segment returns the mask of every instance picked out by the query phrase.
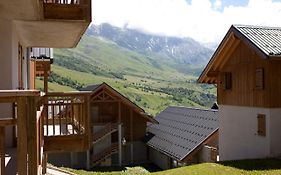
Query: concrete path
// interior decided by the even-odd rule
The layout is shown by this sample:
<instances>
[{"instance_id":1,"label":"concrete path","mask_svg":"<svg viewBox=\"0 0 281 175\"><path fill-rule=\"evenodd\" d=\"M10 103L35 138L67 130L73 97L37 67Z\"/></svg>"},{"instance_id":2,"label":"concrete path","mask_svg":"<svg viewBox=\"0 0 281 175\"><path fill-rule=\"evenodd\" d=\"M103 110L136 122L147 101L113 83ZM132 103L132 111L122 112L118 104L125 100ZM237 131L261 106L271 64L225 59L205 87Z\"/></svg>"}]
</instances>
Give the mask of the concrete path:
<instances>
[{"instance_id":1,"label":"concrete path","mask_svg":"<svg viewBox=\"0 0 281 175\"><path fill-rule=\"evenodd\" d=\"M54 167L50 168L51 167L48 168L47 169L47 175L76 175L73 173L69 173L65 171L60 170L56 168L52 168Z\"/></svg>"}]
</instances>

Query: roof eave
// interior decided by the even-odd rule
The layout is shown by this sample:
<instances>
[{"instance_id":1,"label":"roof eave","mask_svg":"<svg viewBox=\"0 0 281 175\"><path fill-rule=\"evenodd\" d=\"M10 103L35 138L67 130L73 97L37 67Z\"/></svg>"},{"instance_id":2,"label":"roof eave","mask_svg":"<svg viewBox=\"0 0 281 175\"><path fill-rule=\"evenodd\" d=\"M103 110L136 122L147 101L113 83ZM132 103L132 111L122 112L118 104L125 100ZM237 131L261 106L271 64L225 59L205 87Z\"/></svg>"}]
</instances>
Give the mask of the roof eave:
<instances>
[{"instance_id":1,"label":"roof eave","mask_svg":"<svg viewBox=\"0 0 281 175\"><path fill-rule=\"evenodd\" d=\"M199 77L197 81L199 83L203 83L214 84L216 83L216 79L214 80L208 80L207 75L207 74L213 65L217 57L220 53L224 46L227 42L229 37L230 37L231 33L232 33L236 30L234 26L232 25L225 36L224 37L222 41L217 48L211 58L206 66Z\"/></svg>"}]
</instances>

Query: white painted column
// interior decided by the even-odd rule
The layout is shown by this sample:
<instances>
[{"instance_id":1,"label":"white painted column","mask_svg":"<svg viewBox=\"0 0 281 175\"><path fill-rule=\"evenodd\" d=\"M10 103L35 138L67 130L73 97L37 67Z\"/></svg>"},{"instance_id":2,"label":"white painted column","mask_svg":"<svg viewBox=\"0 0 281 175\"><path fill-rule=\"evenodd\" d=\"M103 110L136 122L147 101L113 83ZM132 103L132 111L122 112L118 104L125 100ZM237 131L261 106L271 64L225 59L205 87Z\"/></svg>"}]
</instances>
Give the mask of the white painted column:
<instances>
[{"instance_id":1,"label":"white painted column","mask_svg":"<svg viewBox=\"0 0 281 175\"><path fill-rule=\"evenodd\" d=\"M119 153L118 151L119 155L119 166L122 166L122 124L119 124L118 127L118 147Z\"/></svg>"}]
</instances>

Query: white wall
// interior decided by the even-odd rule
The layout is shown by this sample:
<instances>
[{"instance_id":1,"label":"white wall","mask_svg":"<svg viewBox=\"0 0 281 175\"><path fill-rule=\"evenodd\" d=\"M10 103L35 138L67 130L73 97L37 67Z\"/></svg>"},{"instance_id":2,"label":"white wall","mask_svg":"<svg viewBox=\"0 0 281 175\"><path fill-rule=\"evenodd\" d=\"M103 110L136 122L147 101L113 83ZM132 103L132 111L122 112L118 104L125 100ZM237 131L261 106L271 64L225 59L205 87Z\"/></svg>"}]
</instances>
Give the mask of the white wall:
<instances>
[{"instance_id":1,"label":"white wall","mask_svg":"<svg viewBox=\"0 0 281 175\"><path fill-rule=\"evenodd\" d=\"M281 109L279 108L275 108L277 109L271 109L270 112L271 115L270 120L270 144L271 142L270 148L270 152L271 156L281 156Z\"/></svg>"},{"instance_id":2,"label":"white wall","mask_svg":"<svg viewBox=\"0 0 281 175\"><path fill-rule=\"evenodd\" d=\"M269 157L270 155L270 109L263 108L243 107L223 105L220 105L219 114L219 126L220 130L219 139L219 152L220 160L226 160L247 159ZM257 114L266 114L266 137L258 136L257 131Z\"/></svg>"},{"instance_id":3,"label":"white wall","mask_svg":"<svg viewBox=\"0 0 281 175\"><path fill-rule=\"evenodd\" d=\"M1 74L0 83L0 89L2 90L17 89L18 85L18 44L20 39L19 38L15 26L11 20L0 19L0 62L1 60L0 69L0 76ZM7 118L11 118L12 116L12 105L10 104L0 104L0 118L2 117ZM6 127L6 145L10 147L12 146L12 127ZM25 58L23 66L23 71L24 87L26 87L27 83L26 84L27 79L26 58L26 49L23 45L23 53Z\"/></svg>"},{"instance_id":4,"label":"white wall","mask_svg":"<svg viewBox=\"0 0 281 175\"><path fill-rule=\"evenodd\" d=\"M165 169L170 169L171 167L171 158L164 154L163 154L160 152L151 147L147 148L149 149L149 160L156 165L162 169L167 170Z\"/></svg>"}]
</instances>

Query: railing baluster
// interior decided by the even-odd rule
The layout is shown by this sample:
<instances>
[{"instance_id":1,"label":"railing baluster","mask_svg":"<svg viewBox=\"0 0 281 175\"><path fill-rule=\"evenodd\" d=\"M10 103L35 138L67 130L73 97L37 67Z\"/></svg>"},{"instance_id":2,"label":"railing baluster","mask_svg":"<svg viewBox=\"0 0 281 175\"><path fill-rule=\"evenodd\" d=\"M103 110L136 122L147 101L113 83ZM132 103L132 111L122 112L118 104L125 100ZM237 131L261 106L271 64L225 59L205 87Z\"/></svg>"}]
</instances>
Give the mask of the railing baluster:
<instances>
[{"instance_id":1,"label":"railing baluster","mask_svg":"<svg viewBox=\"0 0 281 175\"><path fill-rule=\"evenodd\" d=\"M59 101L58 110L58 115L57 115L59 119L59 135L61 135L61 130L62 132L61 127L61 101Z\"/></svg>"},{"instance_id":2,"label":"railing baluster","mask_svg":"<svg viewBox=\"0 0 281 175\"><path fill-rule=\"evenodd\" d=\"M69 134L68 129L68 123L67 119L68 115L68 108L69 100L67 100L67 104L65 106L65 117L66 131L66 135L68 135Z\"/></svg>"},{"instance_id":3,"label":"railing baluster","mask_svg":"<svg viewBox=\"0 0 281 175\"><path fill-rule=\"evenodd\" d=\"M53 124L52 123L53 127L53 135L55 135L55 117L54 119L55 115L55 105L54 105L56 102L54 99L52 102L51 100L51 104L53 104L52 106L52 110L51 117Z\"/></svg>"},{"instance_id":4,"label":"railing baluster","mask_svg":"<svg viewBox=\"0 0 281 175\"><path fill-rule=\"evenodd\" d=\"M74 134L74 105L71 105L71 117L72 131L73 136Z\"/></svg>"},{"instance_id":5,"label":"railing baluster","mask_svg":"<svg viewBox=\"0 0 281 175\"><path fill-rule=\"evenodd\" d=\"M5 175L5 129L2 125L0 128L0 152L1 159L0 157L1 164L0 162L1 168L0 173L2 174L0 175Z\"/></svg>"}]
</instances>

